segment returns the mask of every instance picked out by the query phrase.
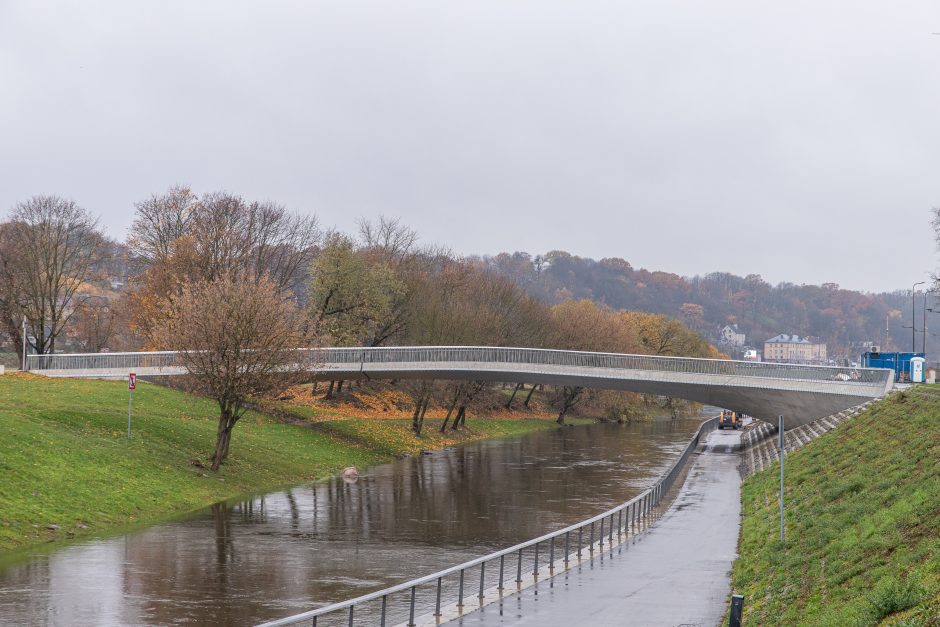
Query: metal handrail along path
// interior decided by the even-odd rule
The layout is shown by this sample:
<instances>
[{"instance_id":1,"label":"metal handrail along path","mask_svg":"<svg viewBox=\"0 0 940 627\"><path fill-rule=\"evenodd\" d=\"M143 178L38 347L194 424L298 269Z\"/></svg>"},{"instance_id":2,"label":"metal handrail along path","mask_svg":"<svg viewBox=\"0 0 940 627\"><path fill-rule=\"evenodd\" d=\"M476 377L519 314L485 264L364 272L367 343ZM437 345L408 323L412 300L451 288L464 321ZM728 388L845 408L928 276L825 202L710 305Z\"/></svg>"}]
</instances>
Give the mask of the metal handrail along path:
<instances>
[{"instance_id":1,"label":"metal handrail along path","mask_svg":"<svg viewBox=\"0 0 940 627\"><path fill-rule=\"evenodd\" d=\"M592 556L596 550L603 550L606 538L608 544L612 544L614 535L620 538L645 519L662 500L679 476L704 435L717 428L717 417L702 423L677 460L659 480L641 494L622 504L593 517L567 527L463 563L438 572L348 600L280 619L264 623L258 627L275 627L305 623L316 627L319 617L342 615L350 627L354 624L357 610L370 603L381 604L378 610L380 626L385 627L390 621L389 599L394 595L404 593L408 595L406 626L416 627L417 598L420 592L428 591L432 594L435 618L441 618L444 599L444 580L455 574L460 577L456 589L448 590L448 602L457 601L458 610L463 613L467 577L478 572L479 584L472 587L477 590L478 607L483 604L486 573L491 571L486 567L498 560L498 590L501 595L506 588L506 576L514 576L517 589L522 587L524 577L538 579L540 574L539 557L548 548L547 569L550 577L554 574L556 550L560 550L564 564L581 559L585 551ZM584 537L587 530L588 543L584 545ZM507 571L507 557L511 568ZM530 560L526 566L524 557Z\"/></svg>"}]
</instances>

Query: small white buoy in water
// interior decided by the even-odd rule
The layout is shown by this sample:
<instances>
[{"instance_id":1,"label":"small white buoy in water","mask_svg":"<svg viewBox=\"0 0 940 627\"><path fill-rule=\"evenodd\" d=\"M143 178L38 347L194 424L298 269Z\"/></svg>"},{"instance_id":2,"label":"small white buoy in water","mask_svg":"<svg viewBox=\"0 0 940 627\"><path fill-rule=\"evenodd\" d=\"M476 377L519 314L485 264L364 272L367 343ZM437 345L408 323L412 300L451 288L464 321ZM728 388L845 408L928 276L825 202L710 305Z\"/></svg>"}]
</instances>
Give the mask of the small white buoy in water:
<instances>
[{"instance_id":1,"label":"small white buoy in water","mask_svg":"<svg viewBox=\"0 0 940 627\"><path fill-rule=\"evenodd\" d=\"M343 480L348 483L357 483L359 476L359 470L355 467L346 467L341 473Z\"/></svg>"}]
</instances>

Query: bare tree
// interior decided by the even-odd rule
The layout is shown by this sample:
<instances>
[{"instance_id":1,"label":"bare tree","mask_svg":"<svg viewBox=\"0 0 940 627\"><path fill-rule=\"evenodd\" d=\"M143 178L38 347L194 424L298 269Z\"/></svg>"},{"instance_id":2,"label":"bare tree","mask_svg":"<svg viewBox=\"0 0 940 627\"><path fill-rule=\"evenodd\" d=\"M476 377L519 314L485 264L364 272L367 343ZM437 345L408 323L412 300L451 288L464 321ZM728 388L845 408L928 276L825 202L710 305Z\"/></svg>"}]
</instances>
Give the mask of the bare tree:
<instances>
[{"instance_id":1,"label":"bare tree","mask_svg":"<svg viewBox=\"0 0 940 627\"><path fill-rule=\"evenodd\" d=\"M282 206L269 202L247 203L240 197L225 193L214 193L202 197L191 230L193 248L205 278L212 279L233 272L246 274L257 279L265 275L281 289L295 289L302 284L304 274L314 257L321 235L316 218L292 213Z\"/></svg>"},{"instance_id":2,"label":"bare tree","mask_svg":"<svg viewBox=\"0 0 940 627\"><path fill-rule=\"evenodd\" d=\"M22 331L21 322L25 316L22 296L24 289L22 283L24 279L15 250L15 243L12 236L13 224L3 222L0 226L0 322L2 328L11 339L20 360L23 360L21 338Z\"/></svg>"},{"instance_id":3,"label":"bare tree","mask_svg":"<svg viewBox=\"0 0 940 627\"><path fill-rule=\"evenodd\" d=\"M296 349L310 344L311 338L299 310L274 281L264 278L230 275L211 281L196 282L177 296L164 302L169 314L157 328L155 335L163 347L181 351L182 359L190 374L189 380L194 389L215 399L220 408L216 443L210 467L216 471L228 456L232 429L244 413L249 398L283 390L309 374L310 365Z\"/></svg>"},{"instance_id":4,"label":"bare tree","mask_svg":"<svg viewBox=\"0 0 940 627\"><path fill-rule=\"evenodd\" d=\"M99 248L103 239L92 216L73 201L53 196L36 196L14 207L10 222L0 232L0 283L4 287L0 309L9 317L25 316L34 339L29 342L38 354L54 353L56 340L71 317L81 305L81 298L77 297L78 290L90 276L99 256ZM6 326L18 326L19 319L7 320Z\"/></svg>"},{"instance_id":5,"label":"bare tree","mask_svg":"<svg viewBox=\"0 0 940 627\"><path fill-rule=\"evenodd\" d=\"M89 352L99 352L108 346L114 331L114 323L117 316L117 312L107 297L91 295L82 297L83 306L74 318L71 327L70 334L74 334L75 338L82 349Z\"/></svg>"},{"instance_id":6,"label":"bare tree","mask_svg":"<svg viewBox=\"0 0 940 627\"><path fill-rule=\"evenodd\" d=\"M357 222L360 238L363 248L381 256L385 262L391 265L396 265L405 261L413 252L418 239L417 233L401 223L399 219L395 219L380 216L376 222L363 218Z\"/></svg>"},{"instance_id":7,"label":"bare tree","mask_svg":"<svg viewBox=\"0 0 940 627\"><path fill-rule=\"evenodd\" d=\"M188 232L195 209L198 205L198 199L188 186L178 185L169 188L165 194L152 196L148 199L135 204L135 218L131 226L127 243L139 260L148 265L167 260L173 253L176 242Z\"/></svg>"},{"instance_id":8,"label":"bare tree","mask_svg":"<svg viewBox=\"0 0 940 627\"><path fill-rule=\"evenodd\" d=\"M185 233L172 240L168 248L169 254L152 265L144 274L134 295L135 325L154 347L160 347L152 336L154 328L161 325L166 312L160 305L164 299L170 299L184 290L189 283L210 282L224 277L237 276L259 281L263 278L274 283L278 289L289 290L298 302L305 289L304 284L321 236L316 217L290 213L282 206L266 202L247 202L239 196L220 192L201 196L189 204L185 218ZM133 250L138 255L148 256L151 238L132 234L131 240L143 246ZM175 215L172 210L181 203L164 202L171 217ZM171 228L168 235L158 241L163 242L178 232ZM185 188L176 195L185 197ZM143 224L150 223L139 216Z\"/></svg>"},{"instance_id":9,"label":"bare tree","mask_svg":"<svg viewBox=\"0 0 940 627\"><path fill-rule=\"evenodd\" d=\"M212 193L197 197L186 187L173 187L164 196L155 196L136 205L136 215L128 241L135 255L152 263L164 262L172 267L174 272L190 280L212 280L233 273L250 275L257 279L266 276L280 288L294 289L301 285L321 238L317 218L289 212L285 207L272 202L248 202L239 196L223 192Z\"/></svg>"}]
</instances>

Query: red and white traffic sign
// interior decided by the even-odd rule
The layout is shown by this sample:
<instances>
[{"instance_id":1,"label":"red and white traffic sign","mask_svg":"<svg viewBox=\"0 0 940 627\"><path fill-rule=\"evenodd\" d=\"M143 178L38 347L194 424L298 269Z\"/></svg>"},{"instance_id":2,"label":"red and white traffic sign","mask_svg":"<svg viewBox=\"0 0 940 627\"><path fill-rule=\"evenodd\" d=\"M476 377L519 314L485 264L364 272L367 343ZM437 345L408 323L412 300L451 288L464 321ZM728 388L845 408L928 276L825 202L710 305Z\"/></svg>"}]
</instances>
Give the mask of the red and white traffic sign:
<instances>
[{"instance_id":1,"label":"red and white traffic sign","mask_svg":"<svg viewBox=\"0 0 940 627\"><path fill-rule=\"evenodd\" d=\"M128 380L128 389L133 391L136 387L136 374L134 373L129 373Z\"/></svg>"}]
</instances>

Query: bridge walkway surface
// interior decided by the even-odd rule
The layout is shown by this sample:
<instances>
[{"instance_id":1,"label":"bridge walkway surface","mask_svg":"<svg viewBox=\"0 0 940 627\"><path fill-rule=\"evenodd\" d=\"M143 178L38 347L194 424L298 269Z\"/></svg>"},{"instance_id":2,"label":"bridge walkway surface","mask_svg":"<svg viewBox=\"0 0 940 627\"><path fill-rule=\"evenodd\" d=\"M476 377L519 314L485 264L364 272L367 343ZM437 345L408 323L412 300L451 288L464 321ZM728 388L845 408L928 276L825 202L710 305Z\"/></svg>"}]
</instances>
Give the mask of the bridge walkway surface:
<instances>
[{"instance_id":1,"label":"bridge walkway surface","mask_svg":"<svg viewBox=\"0 0 940 627\"><path fill-rule=\"evenodd\" d=\"M540 581L535 585L448 623L452 625L568 627L573 625L610 626L636 625L653 626L701 625L711 627L721 622L730 592L730 570L735 557L740 523L739 431L713 431L696 457L677 496L666 512L644 533L561 575Z\"/></svg>"}]
</instances>

